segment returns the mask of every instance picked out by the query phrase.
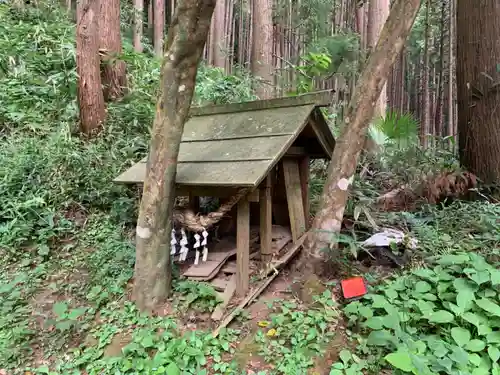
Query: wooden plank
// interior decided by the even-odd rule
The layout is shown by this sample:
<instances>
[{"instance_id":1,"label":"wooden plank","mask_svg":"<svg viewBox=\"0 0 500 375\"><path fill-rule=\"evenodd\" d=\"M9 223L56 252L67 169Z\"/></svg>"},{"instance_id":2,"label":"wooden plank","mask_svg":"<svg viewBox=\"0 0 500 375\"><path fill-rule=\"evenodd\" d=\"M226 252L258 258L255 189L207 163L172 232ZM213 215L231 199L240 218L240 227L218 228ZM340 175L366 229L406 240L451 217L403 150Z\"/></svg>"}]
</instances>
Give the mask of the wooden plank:
<instances>
[{"instance_id":1,"label":"wooden plank","mask_svg":"<svg viewBox=\"0 0 500 375\"><path fill-rule=\"evenodd\" d=\"M245 197L238 202L237 209L237 274L236 292L238 296L244 296L248 290L249 286L249 278L250 234L250 206L249 202Z\"/></svg>"},{"instance_id":2,"label":"wooden plank","mask_svg":"<svg viewBox=\"0 0 500 375\"><path fill-rule=\"evenodd\" d=\"M332 132L329 127L323 115L319 109L315 109L311 114L309 119L309 123L313 129L316 136L318 140L322 146L325 152L329 157L330 160L335 146L335 139Z\"/></svg>"},{"instance_id":3,"label":"wooden plank","mask_svg":"<svg viewBox=\"0 0 500 375\"><path fill-rule=\"evenodd\" d=\"M282 162L283 168L287 200L292 236L294 243L303 234L306 228L306 221L304 209L298 161L291 159L284 159Z\"/></svg>"},{"instance_id":4,"label":"wooden plank","mask_svg":"<svg viewBox=\"0 0 500 375\"><path fill-rule=\"evenodd\" d=\"M296 107L268 109L252 112L246 112L219 114L208 116L192 117L186 123L182 138L182 142L188 142L225 139L232 138L252 137L265 135L269 136L284 135L295 135L304 126L315 105L305 105Z\"/></svg>"},{"instance_id":5,"label":"wooden plank","mask_svg":"<svg viewBox=\"0 0 500 375\"><path fill-rule=\"evenodd\" d=\"M225 309L229 303L235 292L236 288L236 283L237 277L236 275L232 275L228 282L226 287L222 295L222 302L216 307L211 316L211 320L218 321L222 319Z\"/></svg>"},{"instance_id":6,"label":"wooden plank","mask_svg":"<svg viewBox=\"0 0 500 375\"><path fill-rule=\"evenodd\" d=\"M299 160L299 169L302 195L304 208L304 212L306 219L306 225L305 229L308 230L309 228L310 205L309 190L309 186L310 170L309 166L310 158L307 156L305 156Z\"/></svg>"},{"instance_id":7,"label":"wooden plank","mask_svg":"<svg viewBox=\"0 0 500 375\"><path fill-rule=\"evenodd\" d=\"M246 102L215 105L196 107L192 107L190 111L190 116L200 116L247 111L253 111L267 109L271 109L311 104L321 107L325 107L331 105L332 97L334 90L324 90L316 92L303 94L292 97L274 98L274 99L250 101Z\"/></svg>"},{"instance_id":8,"label":"wooden plank","mask_svg":"<svg viewBox=\"0 0 500 375\"><path fill-rule=\"evenodd\" d=\"M226 162L178 163L176 180L178 184L185 185L212 186L243 187L256 187L269 168L273 165L273 160L266 160L262 161ZM120 183L143 183L146 172L146 162L139 162L116 178L114 181Z\"/></svg>"},{"instance_id":9,"label":"wooden plank","mask_svg":"<svg viewBox=\"0 0 500 375\"><path fill-rule=\"evenodd\" d=\"M185 142L181 143L179 153L179 162L196 162L241 161L263 160L274 159L277 154L286 146L288 140L290 139L290 135L282 135L263 138L242 139L222 140L207 140L203 142Z\"/></svg>"},{"instance_id":10,"label":"wooden plank","mask_svg":"<svg viewBox=\"0 0 500 375\"><path fill-rule=\"evenodd\" d=\"M268 174L261 185L260 192L260 244L261 260L264 264L269 262L272 258L273 249L272 248L272 204L271 181L271 176Z\"/></svg>"}]
</instances>

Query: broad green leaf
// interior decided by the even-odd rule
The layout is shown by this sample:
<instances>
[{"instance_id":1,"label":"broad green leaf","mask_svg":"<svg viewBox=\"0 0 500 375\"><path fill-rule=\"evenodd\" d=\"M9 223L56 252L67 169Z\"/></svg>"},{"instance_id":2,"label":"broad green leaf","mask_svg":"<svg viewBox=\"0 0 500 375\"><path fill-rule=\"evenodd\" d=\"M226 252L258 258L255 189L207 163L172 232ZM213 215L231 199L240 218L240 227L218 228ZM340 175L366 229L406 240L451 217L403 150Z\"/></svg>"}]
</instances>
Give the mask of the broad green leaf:
<instances>
[{"instance_id":1,"label":"broad green leaf","mask_svg":"<svg viewBox=\"0 0 500 375\"><path fill-rule=\"evenodd\" d=\"M421 278L426 279L433 282L436 282L438 279L434 271L430 269L426 268L420 268L422 269L417 269L411 272L415 275Z\"/></svg>"},{"instance_id":2,"label":"broad green leaf","mask_svg":"<svg viewBox=\"0 0 500 375\"><path fill-rule=\"evenodd\" d=\"M490 345L488 348L488 354L491 359L493 362L497 362L500 358L500 351L497 347L493 346Z\"/></svg>"},{"instance_id":3,"label":"broad green leaf","mask_svg":"<svg viewBox=\"0 0 500 375\"><path fill-rule=\"evenodd\" d=\"M458 292L456 299L457 306L458 306L461 312L465 312L471 309L473 305L474 297L474 292L469 289L463 289Z\"/></svg>"},{"instance_id":4,"label":"broad green leaf","mask_svg":"<svg viewBox=\"0 0 500 375\"><path fill-rule=\"evenodd\" d=\"M453 322L454 318L453 313L452 315L449 311L443 310L438 310L440 311L432 312L429 316L429 321L435 323L448 323Z\"/></svg>"},{"instance_id":5,"label":"broad green leaf","mask_svg":"<svg viewBox=\"0 0 500 375\"><path fill-rule=\"evenodd\" d=\"M391 342L394 338L392 334L388 331L386 330L379 330L375 331L371 331L367 339L367 343L368 345L379 346L384 346Z\"/></svg>"},{"instance_id":6,"label":"broad green leaf","mask_svg":"<svg viewBox=\"0 0 500 375\"><path fill-rule=\"evenodd\" d=\"M407 352L398 351L398 352L391 353L385 356L384 359L389 363L396 368L406 372L410 372L414 369L411 358Z\"/></svg>"},{"instance_id":7,"label":"broad green leaf","mask_svg":"<svg viewBox=\"0 0 500 375\"><path fill-rule=\"evenodd\" d=\"M495 344L500 344L500 331L490 332L486 337L487 341L490 344L497 343Z\"/></svg>"},{"instance_id":8,"label":"broad green leaf","mask_svg":"<svg viewBox=\"0 0 500 375\"><path fill-rule=\"evenodd\" d=\"M469 355L469 361L474 365L477 367L479 367L481 363L481 358L478 354L474 353L470 354Z\"/></svg>"},{"instance_id":9,"label":"broad green leaf","mask_svg":"<svg viewBox=\"0 0 500 375\"><path fill-rule=\"evenodd\" d=\"M438 264L445 266L445 265L449 265L464 264L470 262L470 258L468 254L453 255L449 254L450 255L445 255L440 257L437 261Z\"/></svg>"},{"instance_id":10,"label":"broad green leaf","mask_svg":"<svg viewBox=\"0 0 500 375\"><path fill-rule=\"evenodd\" d=\"M488 323L488 319L481 314L471 312L467 312L462 315L463 319L477 327L481 325L487 325Z\"/></svg>"},{"instance_id":11,"label":"broad green leaf","mask_svg":"<svg viewBox=\"0 0 500 375\"><path fill-rule=\"evenodd\" d=\"M458 346L463 347L469 342L471 338L471 334L470 333L467 329L460 327L455 327L451 329L451 335L453 339L457 344Z\"/></svg>"},{"instance_id":12,"label":"broad green leaf","mask_svg":"<svg viewBox=\"0 0 500 375\"><path fill-rule=\"evenodd\" d=\"M378 330L383 328L383 321L382 317L377 316L375 317L374 317L367 319L364 323L367 327L376 330Z\"/></svg>"},{"instance_id":13,"label":"broad green leaf","mask_svg":"<svg viewBox=\"0 0 500 375\"><path fill-rule=\"evenodd\" d=\"M339 356L343 363L346 364L348 363L351 358L352 358L351 353L349 350L345 350L345 349L340 351Z\"/></svg>"},{"instance_id":14,"label":"broad green leaf","mask_svg":"<svg viewBox=\"0 0 500 375\"><path fill-rule=\"evenodd\" d=\"M483 350L486 346L485 342L481 340L476 339L472 339L467 343L466 348L468 351L475 352L479 352Z\"/></svg>"},{"instance_id":15,"label":"broad green leaf","mask_svg":"<svg viewBox=\"0 0 500 375\"><path fill-rule=\"evenodd\" d=\"M375 308L384 308L390 304L385 297L384 297L380 295L372 295L372 302L373 300L372 307Z\"/></svg>"},{"instance_id":16,"label":"broad green leaf","mask_svg":"<svg viewBox=\"0 0 500 375\"><path fill-rule=\"evenodd\" d=\"M500 270L495 269L491 269L490 272L490 277L492 285L495 286L500 284Z\"/></svg>"},{"instance_id":17,"label":"broad green leaf","mask_svg":"<svg viewBox=\"0 0 500 375\"><path fill-rule=\"evenodd\" d=\"M464 349L457 346L453 346L452 351L449 356L452 360L462 366L466 366L469 361L469 355Z\"/></svg>"},{"instance_id":18,"label":"broad green leaf","mask_svg":"<svg viewBox=\"0 0 500 375\"><path fill-rule=\"evenodd\" d=\"M181 373L181 372L178 366L174 363L170 363L166 368L166 374L171 375L180 375Z\"/></svg>"},{"instance_id":19,"label":"broad green leaf","mask_svg":"<svg viewBox=\"0 0 500 375\"><path fill-rule=\"evenodd\" d=\"M495 316L500 317L500 306L495 303L491 300L487 298L482 298L480 299L475 301L478 306L482 309L486 311Z\"/></svg>"},{"instance_id":20,"label":"broad green leaf","mask_svg":"<svg viewBox=\"0 0 500 375\"><path fill-rule=\"evenodd\" d=\"M432 288L430 284L424 281L419 281L415 284L415 288L416 292L421 293L425 293L429 292Z\"/></svg>"},{"instance_id":21,"label":"broad green leaf","mask_svg":"<svg viewBox=\"0 0 500 375\"><path fill-rule=\"evenodd\" d=\"M364 305L359 307L359 314L365 318L369 318L373 317L373 310L369 307Z\"/></svg>"},{"instance_id":22,"label":"broad green leaf","mask_svg":"<svg viewBox=\"0 0 500 375\"><path fill-rule=\"evenodd\" d=\"M55 314L59 317L63 316L66 312L67 312L68 308L67 304L63 302L56 302L53 306L53 310Z\"/></svg>"}]
</instances>

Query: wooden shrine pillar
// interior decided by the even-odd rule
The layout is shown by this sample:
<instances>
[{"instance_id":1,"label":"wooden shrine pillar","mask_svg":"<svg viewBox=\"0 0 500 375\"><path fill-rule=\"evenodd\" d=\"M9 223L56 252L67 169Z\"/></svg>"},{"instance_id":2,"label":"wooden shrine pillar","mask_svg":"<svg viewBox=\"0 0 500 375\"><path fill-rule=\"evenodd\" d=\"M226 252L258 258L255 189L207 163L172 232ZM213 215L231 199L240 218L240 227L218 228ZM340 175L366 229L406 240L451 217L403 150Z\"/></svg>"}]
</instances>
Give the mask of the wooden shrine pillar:
<instances>
[{"instance_id":1,"label":"wooden shrine pillar","mask_svg":"<svg viewBox=\"0 0 500 375\"><path fill-rule=\"evenodd\" d=\"M245 296L249 288L249 271L250 263L249 265L250 251L250 205L247 195L246 197L241 198L237 205L237 260L236 258L237 267L236 294L241 297Z\"/></svg>"},{"instance_id":2,"label":"wooden shrine pillar","mask_svg":"<svg viewBox=\"0 0 500 375\"><path fill-rule=\"evenodd\" d=\"M272 183L270 174L269 173L261 184L259 197L260 213L260 218L259 222L260 226L260 249L262 266L265 267L272 259L273 252L272 245L272 194L271 187Z\"/></svg>"},{"instance_id":3,"label":"wooden shrine pillar","mask_svg":"<svg viewBox=\"0 0 500 375\"><path fill-rule=\"evenodd\" d=\"M305 230L309 230L310 226L310 204L309 191L310 171L309 167L310 161L310 156L305 156L300 159L299 164L299 171L301 184L301 188L303 200L305 220L306 225Z\"/></svg>"},{"instance_id":4,"label":"wooden shrine pillar","mask_svg":"<svg viewBox=\"0 0 500 375\"><path fill-rule=\"evenodd\" d=\"M288 208L292 238L295 243L306 230L306 216L304 210L304 205L302 189L299 167L299 161L295 158L285 158L282 162Z\"/></svg>"}]
</instances>

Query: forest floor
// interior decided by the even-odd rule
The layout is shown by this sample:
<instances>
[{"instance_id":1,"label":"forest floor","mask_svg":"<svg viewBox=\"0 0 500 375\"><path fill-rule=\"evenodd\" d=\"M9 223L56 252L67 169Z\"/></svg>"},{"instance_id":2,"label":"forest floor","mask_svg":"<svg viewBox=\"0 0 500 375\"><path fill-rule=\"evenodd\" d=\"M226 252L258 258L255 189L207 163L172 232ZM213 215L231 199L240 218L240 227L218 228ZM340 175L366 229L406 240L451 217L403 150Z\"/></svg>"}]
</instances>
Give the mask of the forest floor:
<instances>
[{"instance_id":1,"label":"forest floor","mask_svg":"<svg viewBox=\"0 0 500 375\"><path fill-rule=\"evenodd\" d=\"M312 280L306 289L294 281L303 276L293 265L282 273L256 302L243 311L216 339L211 334L215 327L205 318L218 302L214 290L204 284L186 281L175 275L173 297L157 317L141 315L130 300L134 261L133 229L137 215L137 192L111 183L117 175L146 154L150 124L153 117L159 63L146 54L134 55L128 42L124 44L132 88L125 99L108 105L108 118L103 133L88 142L75 135L77 120L73 26L56 10L42 15L29 9L23 14L10 14L0 4L0 34L10 36L0 40L0 61L11 61L17 69L6 69L0 78L0 266L0 375L27 372L39 374L257 374L261 375L342 374L371 374L396 371L418 374L498 374L500 353L500 270L500 206L487 200L458 201L445 205L424 205L412 212L387 212L368 209L371 201L392 187L419 181L422 176L457 164L448 151L385 148L377 161L356 180L346 213L350 221L344 233L342 251L336 254L337 266L322 280ZM375 231L374 225L401 228L420 242L405 267L390 269L357 261L353 255L365 256L358 243ZM220 74L201 66L197 84L197 102L220 96L229 101L248 100L249 85L244 76L233 76L223 88L203 84L206 75ZM363 273L370 287L370 295L348 304L339 297L339 278ZM311 184L311 197L316 200L324 179L319 167Z\"/></svg>"}]
</instances>

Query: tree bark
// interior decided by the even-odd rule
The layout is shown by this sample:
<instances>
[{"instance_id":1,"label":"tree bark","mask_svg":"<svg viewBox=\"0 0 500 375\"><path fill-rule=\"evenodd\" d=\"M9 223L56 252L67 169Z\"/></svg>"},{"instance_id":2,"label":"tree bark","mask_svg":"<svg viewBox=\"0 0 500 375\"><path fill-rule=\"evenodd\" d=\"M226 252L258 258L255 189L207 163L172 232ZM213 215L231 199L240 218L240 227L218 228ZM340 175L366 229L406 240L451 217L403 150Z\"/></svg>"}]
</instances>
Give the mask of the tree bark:
<instances>
[{"instance_id":1,"label":"tree bark","mask_svg":"<svg viewBox=\"0 0 500 375\"><path fill-rule=\"evenodd\" d=\"M76 60L78 79L78 101L80 112L80 131L86 135L90 135L101 128L106 116L104 100L102 89L100 72L98 14L100 7L99 0L80 0L77 4L77 18L78 22L76 30Z\"/></svg>"},{"instance_id":2,"label":"tree bark","mask_svg":"<svg viewBox=\"0 0 500 375\"><path fill-rule=\"evenodd\" d=\"M171 282L170 237L175 196L175 181L179 148L181 139L193 96L198 65L204 49L216 0L179 0L168 34L161 73L160 90L152 132L147 169L136 232L136 257L134 281L134 297L140 310L145 311L153 311L163 303L170 294Z\"/></svg>"},{"instance_id":3,"label":"tree bark","mask_svg":"<svg viewBox=\"0 0 500 375\"><path fill-rule=\"evenodd\" d=\"M460 160L463 166L487 183L500 183L500 118L498 107L500 100L500 91L497 87L500 80L500 37L500 2L496 0L462 0L457 2L457 59L458 115L459 147Z\"/></svg>"},{"instance_id":4,"label":"tree bark","mask_svg":"<svg viewBox=\"0 0 500 375\"><path fill-rule=\"evenodd\" d=\"M165 0L151 0L153 3L153 21L154 25L153 38L154 51L156 56L161 57L163 54L163 46L165 27Z\"/></svg>"},{"instance_id":5,"label":"tree bark","mask_svg":"<svg viewBox=\"0 0 500 375\"><path fill-rule=\"evenodd\" d=\"M125 61L119 60L122 50L122 46L120 26L120 0L108 0L100 2L99 33L101 58L102 64L101 76L102 80L104 97L106 101L115 100L123 96L126 91L127 82Z\"/></svg>"},{"instance_id":6,"label":"tree bark","mask_svg":"<svg viewBox=\"0 0 500 375\"><path fill-rule=\"evenodd\" d=\"M272 97L274 90L272 86L273 79L272 62L273 24L272 26L272 2L269 0L254 0L252 11L252 50L251 67L253 75L260 78L261 81L256 88L257 96L261 99L266 99Z\"/></svg>"},{"instance_id":7,"label":"tree bark","mask_svg":"<svg viewBox=\"0 0 500 375\"><path fill-rule=\"evenodd\" d=\"M445 67L448 65L446 61L448 56L445 52L445 35L446 7L447 3L443 0L441 6L440 32L439 49L440 53L438 79L436 88L437 92L436 109L434 115L434 119L435 135L441 137L444 135L442 123L444 104L444 79Z\"/></svg>"},{"instance_id":8,"label":"tree bark","mask_svg":"<svg viewBox=\"0 0 500 375\"><path fill-rule=\"evenodd\" d=\"M310 267L314 273L320 273L328 257L334 255L330 252L336 245L336 240L332 237L340 232L342 220L348 196L349 186L353 181L359 156L366 136L366 132L375 111L375 104L386 82L392 66L401 52L409 34L420 5L420 0L396 0L392 6L390 13L380 35L379 41L370 55L365 67L359 80L353 97L348 107L341 134L337 141L329 168L328 177L321 198L320 208L316 215L304 247L304 254L307 259L305 267Z\"/></svg>"},{"instance_id":9,"label":"tree bark","mask_svg":"<svg viewBox=\"0 0 500 375\"><path fill-rule=\"evenodd\" d=\"M429 80L429 68L430 56L429 52L430 46L430 25L429 21L430 5L430 0L427 0L425 7L425 26L423 67L421 81L421 92L420 90L421 98L420 102L421 110L421 118L420 137L421 143L424 148L427 148L429 139L428 135L431 131L430 126Z\"/></svg>"},{"instance_id":10,"label":"tree bark","mask_svg":"<svg viewBox=\"0 0 500 375\"><path fill-rule=\"evenodd\" d=\"M209 61L213 66L225 69L225 64L227 49L227 43L226 41L229 36L224 33L226 18L225 9L226 7L225 0L218 0L216 5L212 19L211 29L210 42L211 61Z\"/></svg>"},{"instance_id":11,"label":"tree bark","mask_svg":"<svg viewBox=\"0 0 500 375\"><path fill-rule=\"evenodd\" d=\"M143 50L142 40L143 34L144 6L144 0L134 0L134 27L133 46L135 51L141 53Z\"/></svg>"},{"instance_id":12,"label":"tree bark","mask_svg":"<svg viewBox=\"0 0 500 375\"><path fill-rule=\"evenodd\" d=\"M369 0L368 13L369 15L367 29L368 37L368 45L370 49L373 49L377 43L383 26L388 16L390 7L389 0ZM375 108L375 113L374 117L378 118L381 117L385 118L385 115L387 111L387 86L385 85L382 89L380 96L377 100L377 104Z\"/></svg>"}]
</instances>

